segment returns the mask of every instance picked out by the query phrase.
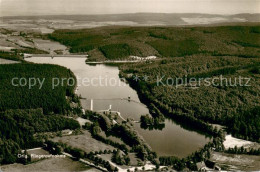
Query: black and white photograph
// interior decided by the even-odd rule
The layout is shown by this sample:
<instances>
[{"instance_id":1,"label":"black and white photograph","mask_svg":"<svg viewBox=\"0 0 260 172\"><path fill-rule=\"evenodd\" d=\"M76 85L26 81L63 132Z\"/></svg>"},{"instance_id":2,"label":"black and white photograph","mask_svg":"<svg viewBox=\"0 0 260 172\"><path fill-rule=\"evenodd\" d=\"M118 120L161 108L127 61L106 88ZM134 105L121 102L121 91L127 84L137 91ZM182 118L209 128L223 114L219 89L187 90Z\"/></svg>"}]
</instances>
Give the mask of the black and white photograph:
<instances>
[{"instance_id":1,"label":"black and white photograph","mask_svg":"<svg viewBox=\"0 0 260 172\"><path fill-rule=\"evenodd\" d=\"M0 172L94 172L197 171L260 171L260 0L0 0Z\"/></svg>"}]
</instances>

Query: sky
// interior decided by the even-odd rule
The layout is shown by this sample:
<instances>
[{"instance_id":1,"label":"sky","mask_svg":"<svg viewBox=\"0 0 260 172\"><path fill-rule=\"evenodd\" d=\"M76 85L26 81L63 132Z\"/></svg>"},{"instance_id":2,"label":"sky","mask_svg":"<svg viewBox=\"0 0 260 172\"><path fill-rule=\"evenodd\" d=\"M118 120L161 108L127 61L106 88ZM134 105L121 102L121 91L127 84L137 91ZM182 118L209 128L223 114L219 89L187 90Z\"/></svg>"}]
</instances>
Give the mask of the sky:
<instances>
[{"instance_id":1,"label":"sky","mask_svg":"<svg viewBox=\"0 0 260 172\"><path fill-rule=\"evenodd\" d=\"M260 13L260 0L0 0L0 16L11 16L46 15L52 15L65 14L69 15L78 14L111 14L132 13L143 12L166 13L198 13L221 14L253 13Z\"/></svg>"}]
</instances>

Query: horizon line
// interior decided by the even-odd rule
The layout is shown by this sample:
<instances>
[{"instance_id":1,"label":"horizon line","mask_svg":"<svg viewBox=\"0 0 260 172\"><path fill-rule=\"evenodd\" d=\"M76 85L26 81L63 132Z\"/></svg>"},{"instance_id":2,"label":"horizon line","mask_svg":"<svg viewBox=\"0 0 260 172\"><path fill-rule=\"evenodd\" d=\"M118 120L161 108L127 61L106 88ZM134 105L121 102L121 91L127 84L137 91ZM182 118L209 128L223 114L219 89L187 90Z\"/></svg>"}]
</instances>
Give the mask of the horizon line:
<instances>
[{"instance_id":1,"label":"horizon line","mask_svg":"<svg viewBox=\"0 0 260 172\"><path fill-rule=\"evenodd\" d=\"M260 15L260 13L229 13L225 14L211 13L196 13L192 12L188 13L170 13L152 12L136 12L132 13L109 13L89 14L44 14L26 15L16 15L0 16L0 18L7 17L37 17L54 16L93 16L110 15L119 15L136 14L196 14L213 15L228 16L237 15L241 14Z\"/></svg>"}]
</instances>

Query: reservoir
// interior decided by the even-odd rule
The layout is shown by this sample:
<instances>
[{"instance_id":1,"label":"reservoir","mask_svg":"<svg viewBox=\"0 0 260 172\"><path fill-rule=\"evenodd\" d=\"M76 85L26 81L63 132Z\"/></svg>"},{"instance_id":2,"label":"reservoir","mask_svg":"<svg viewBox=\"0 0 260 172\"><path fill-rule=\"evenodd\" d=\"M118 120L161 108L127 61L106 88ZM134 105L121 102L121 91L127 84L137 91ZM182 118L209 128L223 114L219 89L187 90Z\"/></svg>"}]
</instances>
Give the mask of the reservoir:
<instances>
[{"instance_id":1,"label":"reservoir","mask_svg":"<svg viewBox=\"0 0 260 172\"><path fill-rule=\"evenodd\" d=\"M139 121L141 115L148 114L149 110L145 105L141 103L135 90L133 89L121 79L119 77L119 70L117 66L111 66L103 64L93 65L89 65L85 64L85 58L77 58L59 57L55 58L47 57L32 57L25 60L36 63L44 63L60 65L69 68L74 73L78 80L78 85L77 94L82 96L83 100L81 100L83 108L90 109L91 99L93 100L93 111L106 110L112 105L112 110L119 111L124 119L130 118ZM143 138L159 156L176 156L182 158L189 155L205 145L210 139L194 131L187 130L178 125L171 120L166 119L165 126L162 130L146 130L141 128L139 123L135 123L134 126L137 131ZM130 95L131 101L127 100Z\"/></svg>"}]
</instances>

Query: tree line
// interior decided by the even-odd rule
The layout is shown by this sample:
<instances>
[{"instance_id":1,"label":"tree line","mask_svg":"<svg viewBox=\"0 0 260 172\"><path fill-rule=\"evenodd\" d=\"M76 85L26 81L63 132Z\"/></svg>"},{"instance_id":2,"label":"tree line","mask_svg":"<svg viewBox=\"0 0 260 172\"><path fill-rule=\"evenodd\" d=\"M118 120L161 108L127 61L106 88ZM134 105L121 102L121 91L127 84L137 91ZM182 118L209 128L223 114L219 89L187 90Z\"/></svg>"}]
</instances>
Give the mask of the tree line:
<instances>
[{"instance_id":1,"label":"tree line","mask_svg":"<svg viewBox=\"0 0 260 172\"><path fill-rule=\"evenodd\" d=\"M104 115L95 113L96 112L87 111L85 116L84 117L93 121L93 124L87 127L90 131L94 137L95 138L99 140L112 145L121 150L125 153L127 154L129 150L127 148L125 145L120 144L109 141L98 134L99 133L103 130L106 134L107 135L111 135L120 138L124 143L132 148L130 151L135 152L138 158L142 160L149 160L153 162L154 162L157 156L155 152L151 151L149 147L142 141L138 135L131 127L126 124L119 124L111 125L111 124Z\"/></svg>"},{"instance_id":2,"label":"tree line","mask_svg":"<svg viewBox=\"0 0 260 172\"><path fill-rule=\"evenodd\" d=\"M54 150L59 150L52 153L56 154L60 154L63 152L69 153L70 154L77 160L82 159L86 159L92 162L97 166L100 166L105 168L109 171L118 171L118 168L117 170L112 166L111 166L109 162L104 160L96 155L100 153L111 153L111 152L106 150L102 152L97 153L93 152L90 152L88 153L80 149L76 148L74 148L64 143L56 142L55 142L48 140L46 143L45 149L48 151L52 152Z\"/></svg>"},{"instance_id":3,"label":"tree line","mask_svg":"<svg viewBox=\"0 0 260 172\"><path fill-rule=\"evenodd\" d=\"M149 118L148 116L144 116L141 120L144 128L148 128L159 121L153 113L154 111L159 117L161 113L165 116L172 119L186 128L191 129L195 129L203 133L210 135L217 135L214 129L207 123L217 123L228 127L228 131L237 137L245 139L259 142L259 116L259 102L257 96L259 91L258 78L253 74L257 73L259 66L258 60L252 59L254 60L243 59L243 65L239 62L234 62L235 58L225 59L227 58L220 59L214 58L205 60L205 64L203 65L195 59L185 59L190 61L195 65L189 65L189 70L185 69L188 67L184 59L179 60L180 59L166 60L166 64L160 64L160 62L155 62L148 67L144 63L121 66L121 77L126 77L131 86L136 89L142 102L144 102L152 111L150 112L154 118ZM238 77L237 71L243 70L243 76L252 76L250 83L252 87L230 87L226 86L212 87L204 87L202 86L197 89L190 89L185 87L175 88L175 86L159 86L155 84L156 78L153 78L152 73L161 73L167 76L171 74L176 77L184 75L184 72L194 71L186 76L198 78L203 77L214 77L222 74L230 78ZM144 74L148 75L150 79L148 82L141 80L137 81L133 80L135 75L144 75ZM183 60L182 67L181 65L175 66L175 64L181 63L181 60ZM173 71L170 71L170 65L174 67ZM220 63L226 67L219 67ZM180 71L178 75L175 67ZM129 73L133 75L131 77L127 77ZM204 72L195 71L199 69Z\"/></svg>"},{"instance_id":4,"label":"tree line","mask_svg":"<svg viewBox=\"0 0 260 172\"><path fill-rule=\"evenodd\" d=\"M78 122L72 119L64 117L60 115L44 115L42 109L31 109L29 110L9 110L4 112L0 112L0 146L0 164L6 164L13 163L19 161L17 156L19 152L23 149L27 149L42 146L43 144L43 140L38 138L36 139L34 136L35 133L40 132L54 132L66 129L71 129L73 130L81 127Z\"/></svg>"}]
</instances>

